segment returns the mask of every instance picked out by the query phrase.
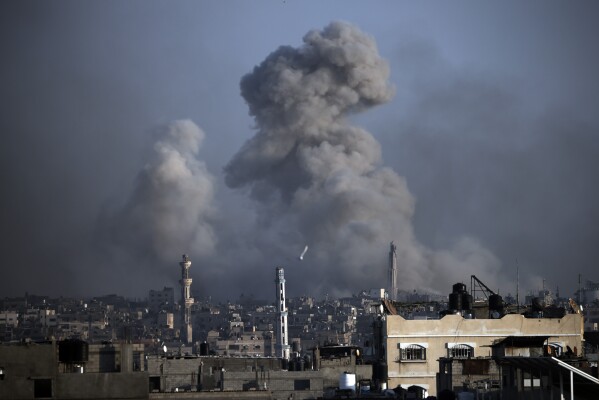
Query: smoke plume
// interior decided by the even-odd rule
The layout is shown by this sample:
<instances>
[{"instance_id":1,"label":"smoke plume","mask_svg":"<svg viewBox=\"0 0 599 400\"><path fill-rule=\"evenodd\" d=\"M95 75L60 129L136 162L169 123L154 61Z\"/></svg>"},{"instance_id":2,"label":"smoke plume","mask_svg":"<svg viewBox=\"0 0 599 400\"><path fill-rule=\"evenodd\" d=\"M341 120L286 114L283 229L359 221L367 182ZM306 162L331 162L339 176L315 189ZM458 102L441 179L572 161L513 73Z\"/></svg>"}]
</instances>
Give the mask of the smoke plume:
<instances>
[{"instance_id":1,"label":"smoke plume","mask_svg":"<svg viewBox=\"0 0 599 400\"><path fill-rule=\"evenodd\" d=\"M379 54L374 40L349 23L333 22L321 31L311 31L303 38L304 44L300 48L280 47L241 80L241 92L256 123L257 131L244 145L225 168L227 186L234 188L248 187L260 214L258 230L271 230L271 236L289 242L272 244L296 249L307 242L312 250L309 262L302 266L303 285L324 293L343 294L363 288L384 286L388 244L392 239L397 243L400 268L400 288L436 288L447 292L447 280L438 287L431 281L440 274L450 279L464 279L466 269L485 267L490 273L498 267L498 261L474 240L465 238L457 242L455 249L436 252L427 249L415 239L411 221L416 203L408 189L405 179L392 170L383 166L380 145L371 134L350 122L347 117L390 100L394 90L389 81L389 67Z\"/></svg>"},{"instance_id":2,"label":"smoke plume","mask_svg":"<svg viewBox=\"0 0 599 400\"><path fill-rule=\"evenodd\" d=\"M171 123L158 132L158 137L147 157L147 163L138 175L133 189L125 205L106 219L108 225L104 227L104 233L109 233L113 253L125 252L135 260L147 260L154 265L163 265L171 268L181 253L193 250L194 254L207 256L212 253L217 240L209 219L215 214L212 203L214 193L212 177L203 163L196 158L205 134L199 127L189 120L179 120Z\"/></svg>"}]
</instances>

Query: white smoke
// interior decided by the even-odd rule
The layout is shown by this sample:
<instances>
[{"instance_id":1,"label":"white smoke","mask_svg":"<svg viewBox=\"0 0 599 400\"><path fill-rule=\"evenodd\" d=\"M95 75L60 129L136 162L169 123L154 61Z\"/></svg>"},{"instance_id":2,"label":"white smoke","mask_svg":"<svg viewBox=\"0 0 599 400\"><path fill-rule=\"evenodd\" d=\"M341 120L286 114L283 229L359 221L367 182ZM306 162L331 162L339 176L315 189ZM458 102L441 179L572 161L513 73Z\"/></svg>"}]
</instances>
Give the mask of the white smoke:
<instances>
[{"instance_id":1,"label":"white smoke","mask_svg":"<svg viewBox=\"0 0 599 400\"><path fill-rule=\"evenodd\" d=\"M498 267L497 259L471 239L459 240L455 249L436 252L429 250L415 239L411 220L414 213L415 202L403 178L382 165L380 145L369 132L348 122L347 116L392 99L393 89L389 82L388 64L380 57L374 40L350 24L335 21L321 31L311 31L304 38L304 45L298 48L281 47L270 55L241 81L241 91L256 122L257 131L225 167L226 182L231 188L249 187L258 205L262 227L257 227L256 232L268 230L270 237L294 238L289 245L295 248L308 241L319 244L314 250L302 285L323 293L346 294L361 288L386 286L386 248L392 239L398 244L400 288L436 288L443 292L448 292L450 280L461 280L483 268L485 273L494 274ZM438 281L439 274L449 280ZM282 245L272 242L273 247Z\"/></svg>"},{"instance_id":2,"label":"white smoke","mask_svg":"<svg viewBox=\"0 0 599 400\"><path fill-rule=\"evenodd\" d=\"M135 258L146 258L156 264L172 265L179 255L185 252L202 255L212 254L216 242L216 238L209 220L214 213L213 204L213 179L203 163L196 158L205 134L196 124L189 120L179 120L171 123L159 132L159 136L147 158L147 163L137 177L134 188L122 210L114 212L110 220L111 242L118 251L128 253Z\"/></svg>"}]
</instances>

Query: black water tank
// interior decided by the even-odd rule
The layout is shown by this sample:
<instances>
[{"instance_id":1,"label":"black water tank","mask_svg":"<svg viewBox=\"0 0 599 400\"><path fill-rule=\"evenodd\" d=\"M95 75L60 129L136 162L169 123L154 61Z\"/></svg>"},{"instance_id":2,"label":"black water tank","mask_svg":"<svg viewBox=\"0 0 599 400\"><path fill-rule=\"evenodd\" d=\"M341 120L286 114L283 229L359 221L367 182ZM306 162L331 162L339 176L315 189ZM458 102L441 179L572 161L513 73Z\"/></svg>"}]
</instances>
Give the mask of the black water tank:
<instances>
[{"instance_id":1,"label":"black water tank","mask_svg":"<svg viewBox=\"0 0 599 400\"><path fill-rule=\"evenodd\" d=\"M504 305L503 302L502 296L501 296L497 294L493 294L489 296L489 310L492 311L497 311L501 313L503 312Z\"/></svg>"},{"instance_id":2,"label":"black water tank","mask_svg":"<svg viewBox=\"0 0 599 400\"><path fill-rule=\"evenodd\" d=\"M450 294L449 295L449 308L450 310L454 310L461 311L462 309L462 294L460 293L452 293Z\"/></svg>"},{"instance_id":3,"label":"black water tank","mask_svg":"<svg viewBox=\"0 0 599 400\"><path fill-rule=\"evenodd\" d=\"M208 356L209 354L209 344L206 342L204 342L200 344L200 356Z\"/></svg>"},{"instance_id":4,"label":"black water tank","mask_svg":"<svg viewBox=\"0 0 599 400\"><path fill-rule=\"evenodd\" d=\"M75 339L67 339L59 342L59 361L63 363L72 364L78 364L83 363L88 361L89 355L89 348L88 343L81 340Z\"/></svg>"},{"instance_id":5,"label":"black water tank","mask_svg":"<svg viewBox=\"0 0 599 400\"><path fill-rule=\"evenodd\" d=\"M472 310L472 304L473 302L472 297L470 294L466 293L462 293L462 309L465 310Z\"/></svg>"},{"instance_id":6,"label":"black water tank","mask_svg":"<svg viewBox=\"0 0 599 400\"><path fill-rule=\"evenodd\" d=\"M304 358L304 368L307 370L311 370L312 368L312 363L311 358L309 355L305 355Z\"/></svg>"},{"instance_id":7,"label":"black water tank","mask_svg":"<svg viewBox=\"0 0 599 400\"><path fill-rule=\"evenodd\" d=\"M457 283L453 285L453 293L465 293L466 291L466 285L462 283Z\"/></svg>"},{"instance_id":8,"label":"black water tank","mask_svg":"<svg viewBox=\"0 0 599 400\"><path fill-rule=\"evenodd\" d=\"M532 310L536 312L543 311L544 307L545 307L544 303L540 298L536 297L532 299Z\"/></svg>"}]
</instances>

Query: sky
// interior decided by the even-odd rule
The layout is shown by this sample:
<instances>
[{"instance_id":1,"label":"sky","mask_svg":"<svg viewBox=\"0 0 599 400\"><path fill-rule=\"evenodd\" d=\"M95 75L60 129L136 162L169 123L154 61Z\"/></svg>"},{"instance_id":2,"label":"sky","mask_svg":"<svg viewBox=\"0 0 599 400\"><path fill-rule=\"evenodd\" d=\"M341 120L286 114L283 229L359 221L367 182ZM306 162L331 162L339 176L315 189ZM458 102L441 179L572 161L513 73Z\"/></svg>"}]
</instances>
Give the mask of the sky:
<instances>
[{"instance_id":1,"label":"sky","mask_svg":"<svg viewBox=\"0 0 599 400\"><path fill-rule=\"evenodd\" d=\"M1 242L0 297L31 293L55 296L87 296L114 293L143 298L149 290L178 285L181 254L190 254L194 297L234 300L245 294L268 300L273 290L275 267L284 266L288 296L343 296L386 285L389 242L397 244L400 290L448 294L454 282L468 283L473 274L501 294L515 294L518 269L521 295L545 287L571 297L580 279L598 282L599 234L599 43L599 5L591 1L418 2L286 1L52 1L7 1L0 3L0 183ZM307 244L309 248L302 260L297 258Z\"/></svg>"}]
</instances>

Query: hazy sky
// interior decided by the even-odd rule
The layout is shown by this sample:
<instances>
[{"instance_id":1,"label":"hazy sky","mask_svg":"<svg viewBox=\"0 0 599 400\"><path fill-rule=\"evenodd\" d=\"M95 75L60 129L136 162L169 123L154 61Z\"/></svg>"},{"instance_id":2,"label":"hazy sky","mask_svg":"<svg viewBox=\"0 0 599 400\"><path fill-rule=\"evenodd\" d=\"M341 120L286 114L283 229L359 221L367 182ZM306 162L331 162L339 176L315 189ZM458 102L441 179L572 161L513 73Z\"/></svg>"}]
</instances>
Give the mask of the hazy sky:
<instances>
[{"instance_id":1,"label":"hazy sky","mask_svg":"<svg viewBox=\"0 0 599 400\"><path fill-rule=\"evenodd\" d=\"M414 2L286 1L5 1L0 3L0 183L1 242L0 297L29 293L72 296L113 293L143 297L148 290L177 285L181 253L191 255L194 295L235 300L242 293L269 299L276 265L285 267L289 295L342 295L385 285L389 241L399 246L399 287L449 293L452 284L475 275L502 294L515 293L516 265L520 270L522 292L543 286L570 296L578 284L578 276L598 282L599 236L599 5L593 1ZM306 244L310 247L302 262L297 259Z\"/></svg>"}]
</instances>

